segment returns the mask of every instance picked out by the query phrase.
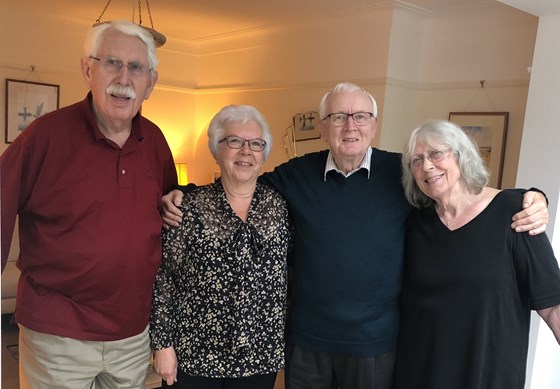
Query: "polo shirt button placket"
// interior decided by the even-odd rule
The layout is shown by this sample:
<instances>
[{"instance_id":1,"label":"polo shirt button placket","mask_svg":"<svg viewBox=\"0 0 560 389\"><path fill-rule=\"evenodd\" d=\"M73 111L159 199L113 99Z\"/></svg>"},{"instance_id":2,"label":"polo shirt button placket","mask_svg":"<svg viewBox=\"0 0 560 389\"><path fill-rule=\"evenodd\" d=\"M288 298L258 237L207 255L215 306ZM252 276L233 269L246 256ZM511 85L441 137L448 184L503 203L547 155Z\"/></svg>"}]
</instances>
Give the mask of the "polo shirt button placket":
<instances>
[{"instance_id":1,"label":"polo shirt button placket","mask_svg":"<svg viewBox=\"0 0 560 389\"><path fill-rule=\"evenodd\" d=\"M128 188L132 185L131 181L132 179L131 172L126 169L127 168L119 167L119 186L124 188Z\"/></svg>"}]
</instances>

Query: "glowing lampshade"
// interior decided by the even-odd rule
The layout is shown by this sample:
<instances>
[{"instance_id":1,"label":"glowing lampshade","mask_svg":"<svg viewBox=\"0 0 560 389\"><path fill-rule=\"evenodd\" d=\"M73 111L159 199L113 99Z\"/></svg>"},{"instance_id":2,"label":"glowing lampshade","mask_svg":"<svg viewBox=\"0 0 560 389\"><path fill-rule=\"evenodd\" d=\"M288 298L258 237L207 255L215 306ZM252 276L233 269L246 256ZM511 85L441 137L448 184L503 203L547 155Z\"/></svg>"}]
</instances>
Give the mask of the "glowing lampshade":
<instances>
[{"instance_id":1,"label":"glowing lampshade","mask_svg":"<svg viewBox=\"0 0 560 389\"><path fill-rule=\"evenodd\" d=\"M188 184L187 163L175 163L176 171L177 171L178 183L180 185L186 185Z\"/></svg>"}]
</instances>

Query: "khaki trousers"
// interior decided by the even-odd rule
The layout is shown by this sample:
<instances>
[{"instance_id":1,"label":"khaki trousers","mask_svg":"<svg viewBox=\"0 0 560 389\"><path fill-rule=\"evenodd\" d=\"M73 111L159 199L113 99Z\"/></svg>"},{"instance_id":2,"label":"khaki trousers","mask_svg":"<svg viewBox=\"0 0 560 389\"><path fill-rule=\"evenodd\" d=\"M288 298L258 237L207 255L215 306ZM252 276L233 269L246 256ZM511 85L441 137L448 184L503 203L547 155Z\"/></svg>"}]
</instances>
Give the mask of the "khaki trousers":
<instances>
[{"instance_id":1,"label":"khaki trousers","mask_svg":"<svg viewBox=\"0 0 560 389\"><path fill-rule=\"evenodd\" d=\"M134 389L143 389L151 354L148 326L141 334L121 340L104 342L100 341L85 341L36 332L20 325L19 338L19 351L20 389Z\"/></svg>"}]
</instances>

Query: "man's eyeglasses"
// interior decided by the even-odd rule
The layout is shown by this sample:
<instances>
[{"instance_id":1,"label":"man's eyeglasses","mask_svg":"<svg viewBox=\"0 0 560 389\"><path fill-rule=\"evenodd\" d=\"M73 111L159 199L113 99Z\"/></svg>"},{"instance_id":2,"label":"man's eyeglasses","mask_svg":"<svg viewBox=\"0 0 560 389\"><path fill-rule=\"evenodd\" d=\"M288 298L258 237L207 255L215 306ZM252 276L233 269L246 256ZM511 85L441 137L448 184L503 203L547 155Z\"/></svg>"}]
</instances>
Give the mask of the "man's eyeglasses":
<instances>
[{"instance_id":1,"label":"man's eyeglasses","mask_svg":"<svg viewBox=\"0 0 560 389\"><path fill-rule=\"evenodd\" d=\"M332 113L325 116L323 120L329 119L331 123L336 126L340 126L345 125L349 117L351 117L356 125L364 125L368 124L373 116L373 113L367 112L357 112L352 114L346 113Z\"/></svg>"},{"instance_id":2,"label":"man's eyeglasses","mask_svg":"<svg viewBox=\"0 0 560 389\"><path fill-rule=\"evenodd\" d=\"M104 69L108 72L114 74L118 74L123 66L127 67L129 74L133 77L141 77L147 74L153 70L145 66L140 63L136 62L130 62L125 64L120 60L111 57L99 58L92 56L88 57L101 63Z\"/></svg>"},{"instance_id":3,"label":"man's eyeglasses","mask_svg":"<svg viewBox=\"0 0 560 389\"><path fill-rule=\"evenodd\" d=\"M418 155L413 157L411 161L411 166L415 168L419 168L423 166L425 158L426 159L435 164L443 160L447 155L448 148L441 150L430 150L426 156L422 156Z\"/></svg>"},{"instance_id":4,"label":"man's eyeglasses","mask_svg":"<svg viewBox=\"0 0 560 389\"><path fill-rule=\"evenodd\" d=\"M259 139L245 139L235 136L227 136L219 141L218 143L226 142L226 144L229 148L236 149L242 149L246 142L252 151L259 152L263 151L266 145L266 141Z\"/></svg>"}]
</instances>

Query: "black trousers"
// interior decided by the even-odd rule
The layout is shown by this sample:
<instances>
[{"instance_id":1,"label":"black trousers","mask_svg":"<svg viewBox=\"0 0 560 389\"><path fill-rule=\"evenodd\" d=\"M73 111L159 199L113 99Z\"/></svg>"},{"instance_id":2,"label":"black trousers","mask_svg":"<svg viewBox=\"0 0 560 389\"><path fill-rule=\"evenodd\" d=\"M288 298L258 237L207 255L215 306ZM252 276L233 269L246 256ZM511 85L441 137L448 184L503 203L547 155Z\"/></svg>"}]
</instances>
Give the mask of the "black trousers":
<instances>
[{"instance_id":1,"label":"black trousers","mask_svg":"<svg viewBox=\"0 0 560 389\"><path fill-rule=\"evenodd\" d=\"M179 370L176 383L170 386L163 381L162 387L166 387L176 389L273 389L277 373L273 373L264 375L257 375L249 377L235 378L217 378L199 377L191 376Z\"/></svg>"},{"instance_id":2,"label":"black trousers","mask_svg":"<svg viewBox=\"0 0 560 389\"><path fill-rule=\"evenodd\" d=\"M343 355L321 352L303 348L289 343L286 348L285 389L390 389L392 384L393 371L395 360L395 353L391 352L370 358L357 358Z\"/></svg>"}]
</instances>

